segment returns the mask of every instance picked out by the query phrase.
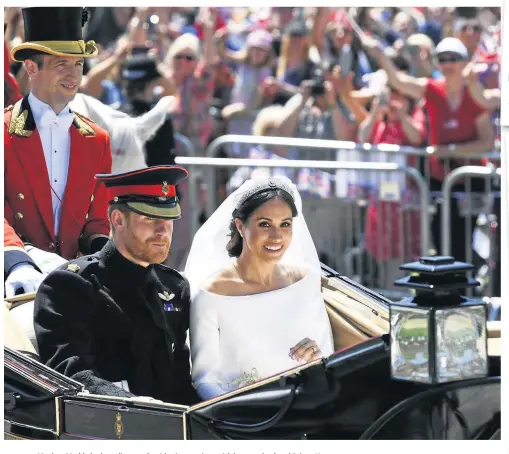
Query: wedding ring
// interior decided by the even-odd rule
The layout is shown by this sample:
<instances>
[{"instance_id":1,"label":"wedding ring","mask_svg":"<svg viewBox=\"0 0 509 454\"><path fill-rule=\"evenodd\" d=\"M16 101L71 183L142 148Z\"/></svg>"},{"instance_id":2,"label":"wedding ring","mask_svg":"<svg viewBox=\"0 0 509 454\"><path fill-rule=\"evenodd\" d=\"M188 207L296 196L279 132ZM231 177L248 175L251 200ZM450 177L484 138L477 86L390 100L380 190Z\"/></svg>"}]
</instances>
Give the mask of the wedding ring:
<instances>
[{"instance_id":1,"label":"wedding ring","mask_svg":"<svg viewBox=\"0 0 509 454\"><path fill-rule=\"evenodd\" d=\"M313 346L312 348L311 346L313 353L316 353L317 350L316 347Z\"/></svg>"}]
</instances>

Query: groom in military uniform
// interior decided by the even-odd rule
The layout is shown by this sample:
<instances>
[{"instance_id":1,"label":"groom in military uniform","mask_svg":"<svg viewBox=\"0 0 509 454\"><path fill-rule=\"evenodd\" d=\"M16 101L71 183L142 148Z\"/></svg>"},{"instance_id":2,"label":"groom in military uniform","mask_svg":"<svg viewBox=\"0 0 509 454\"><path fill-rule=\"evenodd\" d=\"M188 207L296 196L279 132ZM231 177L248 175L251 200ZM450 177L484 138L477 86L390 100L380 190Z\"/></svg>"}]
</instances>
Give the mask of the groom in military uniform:
<instances>
[{"instance_id":1,"label":"groom in military uniform","mask_svg":"<svg viewBox=\"0 0 509 454\"><path fill-rule=\"evenodd\" d=\"M116 175L96 175L97 180L105 184L110 205L108 212L111 229L111 238L101 251L68 262L50 274L40 286L35 300L34 317L34 328L41 360L50 367L83 383L91 393L121 396L148 396L168 402L190 404L198 401L190 377L189 351L185 341L189 323L190 290L187 280L176 271L162 264L169 254L173 229L173 221L180 218L181 211L176 193L176 185L187 177L187 170L177 166L158 166Z\"/></svg>"}]
</instances>

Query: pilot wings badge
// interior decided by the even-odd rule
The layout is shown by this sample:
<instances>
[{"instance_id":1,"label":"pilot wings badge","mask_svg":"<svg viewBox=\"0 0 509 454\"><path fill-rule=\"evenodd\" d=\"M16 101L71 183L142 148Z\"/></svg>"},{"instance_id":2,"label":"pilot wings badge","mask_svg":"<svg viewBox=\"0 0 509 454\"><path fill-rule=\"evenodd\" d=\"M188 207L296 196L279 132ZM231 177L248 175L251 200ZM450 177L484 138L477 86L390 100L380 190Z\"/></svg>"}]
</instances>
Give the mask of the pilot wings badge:
<instances>
[{"instance_id":1,"label":"pilot wings badge","mask_svg":"<svg viewBox=\"0 0 509 454\"><path fill-rule=\"evenodd\" d=\"M123 433L124 427L123 428L122 416L120 412L117 412L116 414L116 418L114 426L115 430L115 435L116 435L118 439L120 439Z\"/></svg>"},{"instance_id":2,"label":"pilot wings badge","mask_svg":"<svg viewBox=\"0 0 509 454\"><path fill-rule=\"evenodd\" d=\"M170 294L169 295L167 291L162 292L164 293L158 293L158 296L165 301L169 301L173 299L175 296L175 294L174 293Z\"/></svg>"}]
</instances>

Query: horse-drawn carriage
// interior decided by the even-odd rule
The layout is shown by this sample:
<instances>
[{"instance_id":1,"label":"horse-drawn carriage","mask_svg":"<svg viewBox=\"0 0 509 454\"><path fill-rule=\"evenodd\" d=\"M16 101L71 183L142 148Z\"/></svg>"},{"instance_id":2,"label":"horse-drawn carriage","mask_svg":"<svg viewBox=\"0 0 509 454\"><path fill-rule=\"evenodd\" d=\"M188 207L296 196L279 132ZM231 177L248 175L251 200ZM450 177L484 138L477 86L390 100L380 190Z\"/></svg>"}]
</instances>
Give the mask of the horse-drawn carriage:
<instances>
[{"instance_id":1,"label":"horse-drawn carriage","mask_svg":"<svg viewBox=\"0 0 509 454\"><path fill-rule=\"evenodd\" d=\"M89 394L82 384L60 374L41 364L32 348L33 336L31 316L33 297L7 301L6 328L11 331L18 324L32 342L20 337L6 339L4 351L4 430L6 439L499 439L501 403L500 392L500 322L489 321L487 331L488 352L486 377L456 381L435 386L391 379L389 300L322 266L322 290L333 332L335 353L325 360L317 360L193 406L185 406L138 398L123 398Z\"/></svg>"}]
</instances>

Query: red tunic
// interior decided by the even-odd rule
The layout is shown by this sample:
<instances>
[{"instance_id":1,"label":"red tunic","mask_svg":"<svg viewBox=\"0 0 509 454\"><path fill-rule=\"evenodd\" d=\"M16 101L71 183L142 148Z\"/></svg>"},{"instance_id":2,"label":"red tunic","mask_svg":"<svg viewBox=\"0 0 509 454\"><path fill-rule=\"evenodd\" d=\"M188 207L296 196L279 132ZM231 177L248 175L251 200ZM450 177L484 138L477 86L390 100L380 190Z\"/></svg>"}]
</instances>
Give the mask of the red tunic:
<instances>
[{"instance_id":1,"label":"red tunic","mask_svg":"<svg viewBox=\"0 0 509 454\"><path fill-rule=\"evenodd\" d=\"M36 247L49 252L57 252L66 259L73 259L81 252L88 253L87 247L96 235L109 235L110 228L107 215L108 203L106 190L103 184L96 181L94 176L99 173L111 173L112 162L109 136L104 130L87 118L75 113L75 119L70 128L70 152L67 183L63 199L59 238L55 238L51 193L51 189L42 144L26 97L4 111L4 229L4 247L19 246L21 241L30 242ZM6 223L13 229L7 229Z\"/></svg>"}]
</instances>

